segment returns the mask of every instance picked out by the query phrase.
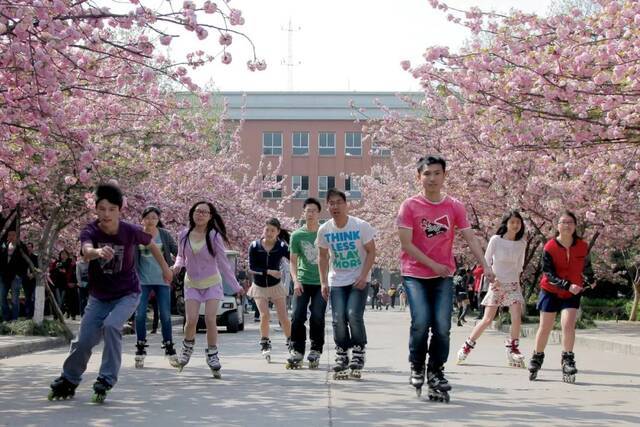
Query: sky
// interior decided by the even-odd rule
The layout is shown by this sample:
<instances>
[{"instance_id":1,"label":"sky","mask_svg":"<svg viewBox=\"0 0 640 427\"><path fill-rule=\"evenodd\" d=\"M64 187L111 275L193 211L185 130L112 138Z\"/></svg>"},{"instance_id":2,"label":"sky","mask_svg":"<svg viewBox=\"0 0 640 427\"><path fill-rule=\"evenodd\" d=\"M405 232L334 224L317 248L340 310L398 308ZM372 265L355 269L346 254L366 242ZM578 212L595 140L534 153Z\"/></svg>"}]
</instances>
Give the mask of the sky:
<instances>
[{"instance_id":1,"label":"sky","mask_svg":"<svg viewBox=\"0 0 640 427\"><path fill-rule=\"evenodd\" d=\"M230 51L233 57L232 64L226 66L217 61L191 74L196 83L224 91L283 91L291 87L296 91L419 91L419 83L400 67L400 60L410 60L412 64L420 63L421 57L427 47L440 44L457 50L471 34L464 27L450 23L443 12L432 8L427 0L397 0L393 1L367 0L232 0L229 5L241 9L246 21L245 25L233 29L242 29L255 44L257 57L267 60L267 71L251 72L246 68L246 61L252 57L249 43L235 35ZM540 14L546 13L552 0L449 0L448 5L466 9L474 5L486 10L506 12L513 8ZM171 44L172 55L181 55L195 46L190 34ZM292 25L293 78L289 81L287 61L288 53L288 23L291 19ZM217 44L218 35L208 37L207 42Z\"/></svg>"}]
</instances>

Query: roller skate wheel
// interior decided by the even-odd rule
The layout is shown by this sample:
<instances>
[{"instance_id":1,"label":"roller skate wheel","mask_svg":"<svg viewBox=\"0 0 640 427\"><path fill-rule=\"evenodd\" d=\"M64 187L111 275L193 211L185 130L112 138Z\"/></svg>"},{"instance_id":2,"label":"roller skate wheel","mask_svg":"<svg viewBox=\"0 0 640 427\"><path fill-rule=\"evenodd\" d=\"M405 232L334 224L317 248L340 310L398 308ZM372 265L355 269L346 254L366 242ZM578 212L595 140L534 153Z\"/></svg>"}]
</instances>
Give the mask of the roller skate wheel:
<instances>
[{"instance_id":1,"label":"roller skate wheel","mask_svg":"<svg viewBox=\"0 0 640 427\"><path fill-rule=\"evenodd\" d=\"M271 357L270 355L266 355L264 356L266 361L269 363L271 363Z\"/></svg>"},{"instance_id":2,"label":"roller skate wheel","mask_svg":"<svg viewBox=\"0 0 640 427\"><path fill-rule=\"evenodd\" d=\"M316 369L318 368L319 364L318 362L310 362L308 366L309 366L309 369Z\"/></svg>"},{"instance_id":3,"label":"roller skate wheel","mask_svg":"<svg viewBox=\"0 0 640 427\"><path fill-rule=\"evenodd\" d=\"M575 383L575 375L564 375L563 377L563 381L567 383Z\"/></svg>"},{"instance_id":4,"label":"roller skate wheel","mask_svg":"<svg viewBox=\"0 0 640 427\"><path fill-rule=\"evenodd\" d=\"M530 372L529 376L529 380L532 381L536 380L537 376L537 372Z\"/></svg>"},{"instance_id":5,"label":"roller skate wheel","mask_svg":"<svg viewBox=\"0 0 640 427\"><path fill-rule=\"evenodd\" d=\"M213 378L216 379L220 379L222 378L221 374L219 370L215 371L212 371Z\"/></svg>"},{"instance_id":6,"label":"roller skate wheel","mask_svg":"<svg viewBox=\"0 0 640 427\"><path fill-rule=\"evenodd\" d=\"M422 394L422 387L417 387L415 391L416 391L416 394L418 398L420 398Z\"/></svg>"},{"instance_id":7,"label":"roller skate wheel","mask_svg":"<svg viewBox=\"0 0 640 427\"><path fill-rule=\"evenodd\" d=\"M362 375L361 370L351 370L350 375L351 378L357 379L361 379L362 377Z\"/></svg>"},{"instance_id":8,"label":"roller skate wheel","mask_svg":"<svg viewBox=\"0 0 640 427\"><path fill-rule=\"evenodd\" d=\"M98 404L104 403L104 402L106 398L106 394L97 394L95 392L91 399L93 403L100 403Z\"/></svg>"},{"instance_id":9,"label":"roller skate wheel","mask_svg":"<svg viewBox=\"0 0 640 427\"><path fill-rule=\"evenodd\" d=\"M141 369L145 366L144 365L143 361L140 361L136 360L135 363L135 368L140 369Z\"/></svg>"}]
</instances>

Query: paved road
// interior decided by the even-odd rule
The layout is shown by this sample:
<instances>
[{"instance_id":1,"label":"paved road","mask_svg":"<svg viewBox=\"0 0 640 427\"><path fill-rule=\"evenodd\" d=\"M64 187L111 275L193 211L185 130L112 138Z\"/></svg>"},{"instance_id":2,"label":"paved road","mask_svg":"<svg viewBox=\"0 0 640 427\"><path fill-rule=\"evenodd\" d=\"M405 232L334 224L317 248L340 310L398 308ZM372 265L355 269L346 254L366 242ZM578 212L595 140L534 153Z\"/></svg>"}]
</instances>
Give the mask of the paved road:
<instances>
[{"instance_id":1,"label":"paved road","mask_svg":"<svg viewBox=\"0 0 640 427\"><path fill-rule=\"evenodd\" d=\"M124 357L120 381L102 406L90 403L91 385L95 377L101 353L97 347L86 376L73 401L47 402L48 383L57 375L66 353L65 348L0 360L0 425L17 426L31 425L41 426L82 425L102 426L139 425L170 426L193 425L258 426L348 426L443 425L495 426L572 425L591 426L640 424L640 369L638 359L632 356L577 347L576 358L580 371L575 385L563 384L559 367L560 349L556 344L548 347L545 368L536 382L528 382L526 370L506 367L502 333L487 331L479 341L467 364L458 366L450 361L447 367L448 377L454 388L450 405L420 401L408 384L407 346L409 318L408 312L366 312L366 319L369 335L367 368L362 381L333 381L328 372L328 363L334 352L326 350L319 370L288 371L283 368L286 354L281 332L274 332L273 364L268 364L258 356L257 345L259 336L256 324L248 324L247 330L238 334L221 334L222 380L213 380L205 364L203 350L204 335L199 335L195 357L183 373L177 374L162 357L159 335L151 336L150 354L145 369L137 370L133 367L134 336L125 337L127 353ZM453 327L451 359L469 332L470 327ZM528 338L521 343L525 353L530 355L532 341Z\"/></svg>"}]
</instances>

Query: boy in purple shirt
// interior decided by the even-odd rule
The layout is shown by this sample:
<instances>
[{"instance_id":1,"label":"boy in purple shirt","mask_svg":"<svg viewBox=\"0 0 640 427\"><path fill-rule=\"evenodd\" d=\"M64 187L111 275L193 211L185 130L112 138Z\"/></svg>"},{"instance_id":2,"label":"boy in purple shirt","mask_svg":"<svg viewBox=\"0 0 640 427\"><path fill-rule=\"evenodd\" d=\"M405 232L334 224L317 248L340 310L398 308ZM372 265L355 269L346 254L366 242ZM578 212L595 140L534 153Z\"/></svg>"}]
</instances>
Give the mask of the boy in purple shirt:
<instances>
[{"instance_id":1,"label":"boy in purple shirt","mask_svg":"<svg viewBox=\"0 0 640 427\"><path fill-rule=\"evenodd\" d=\"M159 249L151 240L151 236L143 231L142 227L119 220L124 197L121 190L114 184L101 184L96 190L96 211L98 219L90 223L81 231L80 237L83 259L89 263L89 278L88 282L89 298L77 337L72 341L69 354L63 365L61 376L52 382L48 400L72 397L90 358L93 347L104 339L102 362L97 380L93 386L94 392L92 400L99 403L104 401L107 391L115 385L121 364L122 346L122 327L138 306L140 286L135 268L134 252L136 245L146 245L162 268L164 281L170 282L172 274Z\"/></svg>"},{"instance_id":2,"label":"boy in purple shirt","mask_svg":"<svg viewBox=\"0 0 640 427\"><path fill-rule=\"evenodd\" d=\"M411 364L411 382L419 396L425 379L425 364L428 352L429 357L426 370L430 399L449 401L448 391L452 388L444 376L444 366L449 354L451 319L453 299L452 275L456 267L453 255L453 243L456 229L460 230L475 257L485 267L485 276L492 281L493 272L486 262L481 248L468 222L465 208L461 202L441 192L445 178L446 162L441 156L429 156L419 159L417 165L417 179L422 189L421 193L405 200L401 205L397 219L398 233L401 244L401 270L411 312L411 322L409 348L409 360Z\"/></svg>"}]
</instances>

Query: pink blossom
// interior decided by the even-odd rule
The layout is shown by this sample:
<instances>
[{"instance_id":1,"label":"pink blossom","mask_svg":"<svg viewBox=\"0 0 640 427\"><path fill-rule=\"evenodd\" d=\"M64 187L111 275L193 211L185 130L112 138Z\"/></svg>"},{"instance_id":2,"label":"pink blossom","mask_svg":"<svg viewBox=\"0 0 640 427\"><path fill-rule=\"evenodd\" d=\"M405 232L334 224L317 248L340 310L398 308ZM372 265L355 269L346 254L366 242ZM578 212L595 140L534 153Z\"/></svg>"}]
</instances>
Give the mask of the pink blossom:
<instances>
[{"instance_id":1,"label":"pink blossom","mask_svg":"<svg viewBox=\"0 0 640 427\"><path fill-rule=\"evenodd\" d=\"M208 32L205 28L201 27L197 27L196 29L196 33L199 40L203 40L207 38L208 34Z\"/></svg>"},{"instance_id":2,"label":"pink blossom","mask_svg":"<svg viewBox=\"0 0 640 427\"><path fill-rule=\"evenodd\" d=\"M230 64L232 60L232 57L230 53L226 52L224 52L221 58L221 62L224 64Z\"/></svg>"},{"instance_id":3,"label":"pink blossom","mask_svg":"<svg viewBox=\"0 0 640 427\"><path fill-rule=\"evenodd\" d=\"M205 13L212 14L216 12L217 10L217 4L208 0L206 1L205 2L203 8L205 12Z\"/></svg>"},{"instance_id":4,"label":"pink blossom","mask_svg":"<svg viewBox=\"0 0 640 427\"><path fill-rule=\"evenodd\" d=\"M224 45L222 46L227 46L231 45L232 41L232 35L229 33L224 33L220 35L219 40L219 44Z\"/></svg>"},{"instance_id":5,"label":"pink blossom","mask_svg":"<svg viewBox=\"0 0 640 427\"><path fill-rule=\"evenodd\" d=\"M172 36L168 35L167 35L160 37L160 43L165 46L170 44L172 40Z\"/></svg>"},{"instance_id":6,"label":"pink blossom","mask_svg":"<svg viewBox=\"0 0 640 427\"><path fill-rule=\"evenodd\" d=\"M410 61L408 60L404 60L400 62L402 69L406 71L410 69L411 65Z\"/></svg>"},{"instance_id":7,"label":"pink blossom","mask_svg":"<svg viewBox=\"0 0 640 427\"><path fill-rule=\"evenodd\" d=\"M65 175L64 181L66 184L71 186L76 184L77 183L77 179L75 177L67 175L66 177Z\"/></svg>"}]
</instances>

